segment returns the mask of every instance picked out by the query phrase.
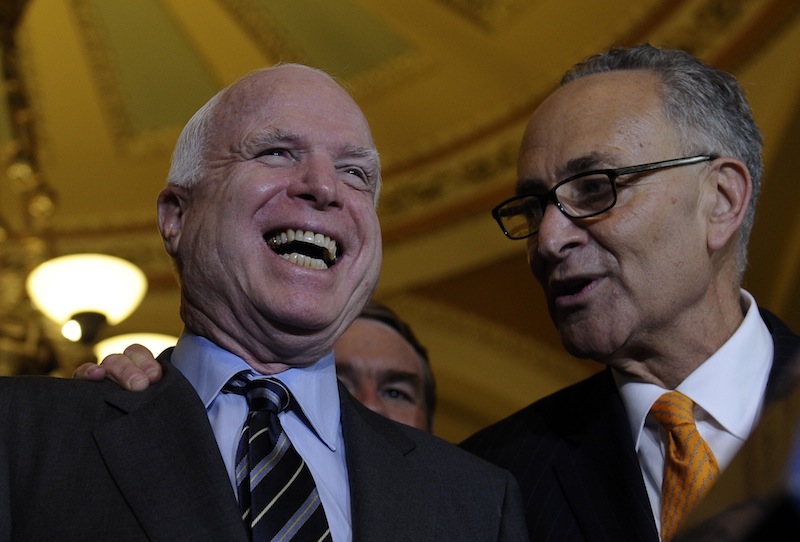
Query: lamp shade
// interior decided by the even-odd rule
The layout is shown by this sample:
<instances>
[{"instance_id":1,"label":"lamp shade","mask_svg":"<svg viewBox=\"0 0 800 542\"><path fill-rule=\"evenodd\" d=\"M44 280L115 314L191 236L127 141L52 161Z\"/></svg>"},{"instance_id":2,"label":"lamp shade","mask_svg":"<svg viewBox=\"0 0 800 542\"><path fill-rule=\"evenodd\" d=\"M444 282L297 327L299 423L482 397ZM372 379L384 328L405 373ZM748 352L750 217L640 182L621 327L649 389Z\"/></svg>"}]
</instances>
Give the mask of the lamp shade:
<instances>
[{"instance_id":1,"label":"lamp shade","mask_svg":"<svg viewBox=\"0 0 800 542\"><path fill-rule=\"evenodd\" d=\"M55 258L42 263L29 274L26 285L31 300L37 309L53 321L62 324L81 313L98 313L104 315L109 325L115 325L129 316L140 304L147 290L147 281L143 272L133 264L123 259L103 254L75 254Z\"/></svg>"},{"instance_id":2,"label":"lamp shade","mask_svg":"<svg viewBox=\"0 0 800 542\"><path fill-rule=\"evenodd\" d=\"M178 338L174 336L154 333L131 333L111 337L98 342L93 349L99 363L108 355L116 353L122 353L126 347L134 343L142 345L146 347L157 357L164 349L174 346L177 342Z\"/></svg>"}]
</instances>

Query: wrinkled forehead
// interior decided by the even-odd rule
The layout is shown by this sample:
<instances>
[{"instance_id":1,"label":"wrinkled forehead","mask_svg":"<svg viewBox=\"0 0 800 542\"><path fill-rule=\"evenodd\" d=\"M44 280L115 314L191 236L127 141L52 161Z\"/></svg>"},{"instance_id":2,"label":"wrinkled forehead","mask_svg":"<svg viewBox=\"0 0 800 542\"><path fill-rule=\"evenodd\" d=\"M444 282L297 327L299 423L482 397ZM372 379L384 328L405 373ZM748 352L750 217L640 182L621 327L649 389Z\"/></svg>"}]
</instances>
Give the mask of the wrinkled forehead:
<instances>
[{"instance_id":1,"label":"wrinkled forehead","mask_svg":"<svg viewBox=\"0 0 800 542\"><path fill-rule=\"evenodd\" d=\"M349 94L328 75L309 67L294 65L284 65L256 72L232 85L220 101L215 113L220 126L230 129L240 127L248 122L272 125L276 128L290 131L325 130L331 136L337 135L351 139L347 144L355 146L374 147L369 125L362 111Z\"/></svg>"},{"instance_id":2,"label":"wrinkled forehead","mask_svg":"<svg viewBox=\"0 0 800 542\"><path fill-rule=\"evenodd\" d=\"M677 130L666 118L660 92L660 80L657 74L640 70L610 72L586 76L568 83L551 94L535 111L527 126L521 143L518 165L521 177L527 175L530 167L544 167L549 175L562 175L566 164L582 157L595 156L617 157L622 161L632 160L637 154L653 151L660 160L659 148L669 155L678 142ZM621 164L608 163L608 167Z\"/></svg>"}]
</instances>

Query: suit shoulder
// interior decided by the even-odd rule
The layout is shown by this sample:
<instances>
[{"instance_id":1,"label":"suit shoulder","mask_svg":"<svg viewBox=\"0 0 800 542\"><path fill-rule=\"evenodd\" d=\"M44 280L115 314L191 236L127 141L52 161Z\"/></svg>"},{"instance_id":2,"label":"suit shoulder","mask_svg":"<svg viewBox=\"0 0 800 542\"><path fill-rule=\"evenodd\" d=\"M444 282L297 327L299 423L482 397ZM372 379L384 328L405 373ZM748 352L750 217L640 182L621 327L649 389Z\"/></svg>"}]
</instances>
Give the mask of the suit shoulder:
<instances>
[{"instance_id":1,"label":"suit shoulder","mask_svg":"<svg viewBox=\"0 0 800 542\"><path fill-rule=\"evenodd\" d=\"M602 370L594 375L559 390L536 401L503 419L477 432L463 441L459 446L484 458L507 449L510 454L532 438L559 439L565 434L573 432L576 426L586 423L586 404L602 404L608 394L614 390L613 378L609 370Z\"/></svg>"},{"instance_id":2,"label":"suit shoulder","mask_svg":"<svg viewBox=\"0 0 800 542\"><path fill-rule=\"evenodd\" d=\"M408 427L402 427L407 434L416 443L416 451L423 461L436 463L452 469L471 473L475 475L482 472L485 476L505 478L507 472L450 442L431 434Z\"/></svg>"},{"instance_id":3,"label":"suit shoulder","mask_svg":"<svg viewBox=\"0 0 800 542\"><path fill-rule=\"evenodd\" d=\"M505 471L461 449L456 445L432 434L389 419L368 409L345 392L342 396L343 414L345 421L347 443L348 447L369 447L374 454L378 450L392 450L391 454L400 453L409 464L415 465L419 472L429 472L440 479L449 477L463 479L471 476L498 481L509 476Z\"/></svg>"},{"instance_id":4,"label":"suit shoulder","mask_svg":"<svg viewBox=\"0 0 800 542\"><path fill-rule=\"evenodd\" d=\"M41 416L50 419L68 419L83 420L88 424L104 419L112 418L145 404L167 389L174 388L175 384L168 382L177 380L173 375L169 378L165 376L161 381L142 392L130 392L109 380L98 382L48 376L18 376L0 377L0 410L7 413L6 420L14 419L30 421L33 417Z\"/></svg>"},{"instance_id":5,"label":"suit shoulder","mask_svg":"<svg viewBox=\"0 0 800 542\"><path fill-rule=\"evenodd\" d=\"M56 403L63 401L78 401L82 398L89 400L95 400L102 396L104 390L110 389L109 382L89 382L65 378L46 376L8 376L0 378L0 400L18 405L22 403L38 403L51 406Z\"/></svg>"}]
</instances>

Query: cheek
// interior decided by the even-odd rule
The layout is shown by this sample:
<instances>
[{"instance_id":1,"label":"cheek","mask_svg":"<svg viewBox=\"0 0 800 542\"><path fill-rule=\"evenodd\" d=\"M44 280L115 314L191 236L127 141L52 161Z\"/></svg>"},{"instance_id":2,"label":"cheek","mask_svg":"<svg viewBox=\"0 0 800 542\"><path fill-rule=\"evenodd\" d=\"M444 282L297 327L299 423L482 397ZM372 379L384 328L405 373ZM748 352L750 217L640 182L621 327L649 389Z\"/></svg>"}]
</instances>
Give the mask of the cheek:
<instances>
[{"instance_id":1,"label":"cheek","mask_svg":"<svg viewBox=\"0 0 800 542\"><path fill-rule=\"evenodd\" d=\"M527 240L526 252L528 264L531 271L536 280L541 284L544 285L544 272L543 261L537 254L538 245L535 237L532 237Z\"/></svg>"},{"instance_id":2,"label":"cheek","mask_svg":"<svg viewBox=\"0 0 800 542\"><path fill-rule=\"evenodd\" d=\"M366 286L372 285L376 284L379 276L382 262L382 236L380 226L376 215L360 223L360 238L356 241L360 246L355 249L359 251L360 265L363 270L363 274L364 280L360 281Z\"/></svg>"}]
</instances>

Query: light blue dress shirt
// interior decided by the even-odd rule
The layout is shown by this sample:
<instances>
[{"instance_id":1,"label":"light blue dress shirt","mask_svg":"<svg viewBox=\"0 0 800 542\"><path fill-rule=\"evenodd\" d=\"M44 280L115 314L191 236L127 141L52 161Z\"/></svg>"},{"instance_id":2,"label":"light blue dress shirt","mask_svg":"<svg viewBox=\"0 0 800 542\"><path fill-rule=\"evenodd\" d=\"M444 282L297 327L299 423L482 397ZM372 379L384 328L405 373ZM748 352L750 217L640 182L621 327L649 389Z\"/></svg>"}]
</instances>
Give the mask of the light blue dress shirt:
<instances>
[{"instance_id":1,"label":"light blue dress shirt","mask_svg":"<svg viewBox=\"0 0 800 542\"><path fill-rule=\"evenodd\" d=\"M317 485L334 541L343 542L352 540L349 485L344 445L340 420L340 406L333 354L331 353L309 367L289 369L273 376L289 387L312 427L307 426L294 412L281 412L279 418L290 440L308 465ZM238 372L250 370L253 375L258 376L245 361L202 337L184 331L172 353L172 363L190 381L204 404L235 494L236 490L234 467L240 432L249 411L244 396L219 392L227 381Z\"/></svg>"}]
</instances>

